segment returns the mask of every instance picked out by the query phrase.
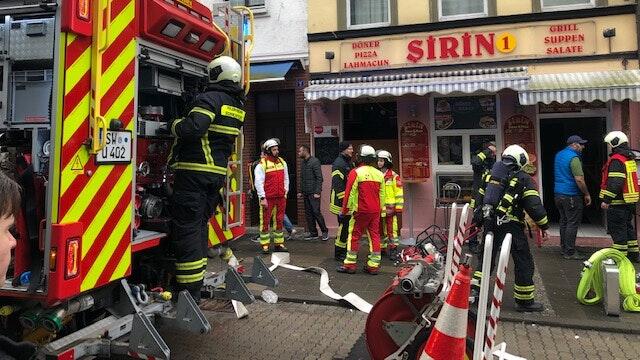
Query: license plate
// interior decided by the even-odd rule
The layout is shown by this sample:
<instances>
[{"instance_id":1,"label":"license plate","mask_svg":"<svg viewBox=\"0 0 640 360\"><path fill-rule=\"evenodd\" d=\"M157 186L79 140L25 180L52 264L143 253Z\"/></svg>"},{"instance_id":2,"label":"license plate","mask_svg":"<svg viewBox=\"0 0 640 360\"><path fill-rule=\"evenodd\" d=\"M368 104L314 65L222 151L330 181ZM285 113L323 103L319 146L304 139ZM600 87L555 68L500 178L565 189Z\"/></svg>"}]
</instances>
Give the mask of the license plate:
<instances>
[{"instance_id":1,"label":"license plate","mask_svg":"<svg viewBox=\"0 0 640 360\"><path fill-rule=\"evenodd\" d=\"M132 157L132 132L128 131L107 131L106 138L106 145L96 156L96 164L118 164L131 163Z\"/></svg>"}]
</instances>

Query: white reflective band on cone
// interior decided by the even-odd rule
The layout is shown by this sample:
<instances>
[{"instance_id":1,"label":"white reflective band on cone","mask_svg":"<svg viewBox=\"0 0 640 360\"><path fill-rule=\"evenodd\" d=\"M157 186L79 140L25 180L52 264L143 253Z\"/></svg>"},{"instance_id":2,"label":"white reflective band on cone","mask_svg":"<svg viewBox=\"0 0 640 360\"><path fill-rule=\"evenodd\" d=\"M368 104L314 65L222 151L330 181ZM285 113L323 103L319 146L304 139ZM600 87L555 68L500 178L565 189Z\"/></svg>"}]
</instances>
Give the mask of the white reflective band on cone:
<instances>
[{"instance_id":1,"label":"white reflective band on cone","mask_svg":"<svg viewBox=\"0 0 640 360\"><path fill-rule=\"evenodd\" d=\"M444 303L437 318L441 317L444 319L451 319L451 321L443 321L439 323L436 323L436 329L443 334L453 338L466 338L467 323L468 319L467 314L468 310L458 308L447 303Z\"/></svg>"},{"instance_id":2,"label":"white reflective band on cone","mask_svg":"<svg viewBox=\"0 0 640 360\"><path fill-rule=\"evenodd\" d=\"M360 311L368 314L371 311L372 305L354 293L351 292L343 296L340 295L333 291L329 285L329 277L327 272L325 269L317 267L311 267L303 268L289 264L290 262L290 253L274 252L271 257L272 266L268 269L273 272L277 267L280 267L296 271L308 271L312 270L320 273L320 291L325 295L335 300L345 300L351 304Z\"/></svg>"}]
</instances>

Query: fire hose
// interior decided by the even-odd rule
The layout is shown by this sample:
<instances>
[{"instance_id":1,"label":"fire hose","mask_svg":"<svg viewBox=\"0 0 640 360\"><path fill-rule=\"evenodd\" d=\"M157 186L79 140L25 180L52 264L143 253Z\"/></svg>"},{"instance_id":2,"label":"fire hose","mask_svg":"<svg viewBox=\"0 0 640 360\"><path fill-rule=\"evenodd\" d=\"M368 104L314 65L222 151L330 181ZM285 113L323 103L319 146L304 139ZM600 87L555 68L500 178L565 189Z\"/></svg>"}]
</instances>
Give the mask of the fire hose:
<instances>
[{"instance_id":1,"label":"fire hose","mask_svg":"<svg viewBox=\"0 0 640 360\"><path fill-rule=\"evenodd\" d=\"M619 269L620 274L619 279L620 292L624 298L623 303L623 310L630 312L640 312L640 294L636 294L635 279L635 270L630 260L621 252L615 249L602 249L593 254L585 263L577 290L577 298L579 302L585 305L592 305L600 303L603 299L604 291L603 277L601 263L607 259L611 259L615 262ZM593 297L587 298L590 291L594 293Z\"/></svg>"}]
</instances>

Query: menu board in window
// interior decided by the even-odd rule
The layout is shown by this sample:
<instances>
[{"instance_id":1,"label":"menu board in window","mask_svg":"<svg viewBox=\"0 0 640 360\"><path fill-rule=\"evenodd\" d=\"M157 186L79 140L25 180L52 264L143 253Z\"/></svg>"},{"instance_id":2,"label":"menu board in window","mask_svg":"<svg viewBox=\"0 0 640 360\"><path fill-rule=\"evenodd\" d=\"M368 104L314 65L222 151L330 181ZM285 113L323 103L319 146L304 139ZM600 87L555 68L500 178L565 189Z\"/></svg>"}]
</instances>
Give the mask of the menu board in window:
<instances>
[{"instance_id":1,"label":"menu board in window","mask_svg":"<svg viewBox=\"0 0 640 360\"><path fill-rule=\"evenodd\" d=\"M475 129L497 129L496 104L496 97L492 95L487 96L471 96L434 98L434 112L435 130L452 130Z\"/></svg>"},{"instance_id":2,"label":"menu board in window","mask_svg":"<svg viewBox=\"0 0 640 360\"><path fill-rule=\"evenodd\" d=\"M410 121L402 125L400 130L401 170L402 180L405 182L425 182L430 175L429 158L428 130L426 125L419 121Z\"/></svg>"}]
</instances>

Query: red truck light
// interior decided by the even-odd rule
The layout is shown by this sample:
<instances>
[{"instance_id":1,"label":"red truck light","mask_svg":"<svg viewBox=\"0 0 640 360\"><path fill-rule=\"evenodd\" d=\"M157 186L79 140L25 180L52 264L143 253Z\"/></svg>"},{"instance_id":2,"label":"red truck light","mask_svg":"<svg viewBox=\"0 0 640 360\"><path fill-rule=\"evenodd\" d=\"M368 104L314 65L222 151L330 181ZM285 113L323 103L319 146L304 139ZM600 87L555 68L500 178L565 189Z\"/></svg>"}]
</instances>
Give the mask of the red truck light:
<instances>
[{"instance_id":1,"label":"red truck light","mask_svg":"<svg viewBox=\"0 0 640 360\"><path fill-rule=\"evenodd\" d=\"M67 240L66 247L65 270L65 279L69 279L77 276L79 268L79 260L80 238L72 238Z\"/></svg>"}]
</instances>

